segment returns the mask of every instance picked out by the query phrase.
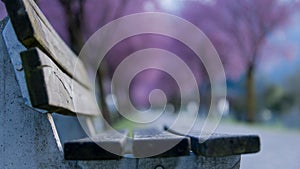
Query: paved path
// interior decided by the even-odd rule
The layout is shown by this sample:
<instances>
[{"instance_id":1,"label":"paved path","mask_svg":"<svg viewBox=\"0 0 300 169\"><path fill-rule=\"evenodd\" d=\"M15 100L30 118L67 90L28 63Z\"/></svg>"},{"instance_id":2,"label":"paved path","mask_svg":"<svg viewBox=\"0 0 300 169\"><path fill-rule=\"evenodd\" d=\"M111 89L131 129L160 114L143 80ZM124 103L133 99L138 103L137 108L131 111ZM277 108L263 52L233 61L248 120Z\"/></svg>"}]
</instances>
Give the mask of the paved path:
<instances>
[{"instance_id":1,"label":"paved path","mask_svg":"<svg viewBox=\"0 0 300 169\"><path fill-rule=\"evenodd\" d=\"M251 134L255 133L259 135L261 140L261 150L258 154L242 155L241 169L300 169L300 132L294 131L282 130L251 126L236 124L238 125L220 123L222 124L217 128L217 132L236 133L246 134L251 133Z\"/></svg>"},{"instance_id":2,"label":"paved path","mask_svg":"<svg viewBox=\"0 0 300 169\"><path fill-rule=\"evenodd\" d=\"M216 132L220 133L245 134L259 134L261 141L261 152L254 154L242 155L241 169L300 169L300 131L290 131L286 129L277 129L241 124L236 124L221 122L217 128ZM169 116L162 116L154 122L154 126L160 126L171 119L173 118ZM189 119L181 119L182 123L185 124L190 123ZM195 127L196 128L200 128L202 121L197 121Z\"/></svg>"}]
</instances>

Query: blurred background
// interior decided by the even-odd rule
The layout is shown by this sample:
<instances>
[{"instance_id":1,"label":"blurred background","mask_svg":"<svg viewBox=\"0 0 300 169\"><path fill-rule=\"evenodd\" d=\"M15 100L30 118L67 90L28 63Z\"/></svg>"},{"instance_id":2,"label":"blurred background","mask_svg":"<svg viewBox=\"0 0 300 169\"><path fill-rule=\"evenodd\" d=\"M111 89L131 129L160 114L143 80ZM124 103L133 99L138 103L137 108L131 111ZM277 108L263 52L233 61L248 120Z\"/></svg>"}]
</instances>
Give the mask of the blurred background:
<instances>
[{"instance_id":1,"label":"blurred background","mask_svg":"<svg viewBox=\"0 0 300 169\"><path fill-rule=\"evenodd\" d=\"M216 48L225 69L227 88L227 99L222 101L226 105L226 109L223 113L223 119L218 129L221 132L248 133L259 133L262 140L262 151L258 154L246 156L242 161L242 168L300 168L300 162L297 162L300 156L300 77L300 24L299 20L300 2L295 0L162 0L44 0L35 0L59 34L77 55L83 45L93 33L106 24L120 17L140 12L164 12L181 17L189 21L202 30ZM199 106L199 115L206 115L210 104L211 93L209 80L206 70L201 61L186 45L172 38L151 34L146 34L128 38L119 43L111 49L102 62L98 72L99 90L99 100L105 118L111 123L118 123L122 121L112 100L116 98L118 106L127 105L121 84L113 84L117 94L111 95L111 78L118 65L130 54L136 51L147 48L159 48L168 50L180 57L192 70L198 85L196 92L200 91L201 101ZM134 105L141 110L149 109L150 104L148 98L150 91L158 88L164 91L168 101L167 110L176 114L182 105L188 111L189 107L193 106L192 102L181 104L180 92L178 86L172 77L164 72L149 69L139 73L132 82L129 95ZM0 20L7 16L4 6L0 1ZM93 66L93 60L85 59L87 66Z\"/></svg>"}]
</instances>

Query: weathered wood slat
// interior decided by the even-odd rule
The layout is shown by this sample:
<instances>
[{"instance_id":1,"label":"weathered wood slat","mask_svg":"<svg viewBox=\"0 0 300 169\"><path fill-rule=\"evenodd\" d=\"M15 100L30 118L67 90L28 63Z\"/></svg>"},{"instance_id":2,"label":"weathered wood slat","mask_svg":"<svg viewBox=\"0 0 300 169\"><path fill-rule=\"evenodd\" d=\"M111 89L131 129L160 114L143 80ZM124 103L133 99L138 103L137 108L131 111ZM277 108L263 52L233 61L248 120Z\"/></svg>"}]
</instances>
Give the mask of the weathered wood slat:
<instances>
[{"instance_id":1,"label":"weathered wood slat","mask_svg":"<svg viewBox=\"0 0 300 169\"><path fill-rule=\"evenodd\" d=\"M100 110L99 109L92 91L87 89L61 71L51 59L45 54L37 48L33 48L21 53L23 65L25 72L26 80L32 104L35 107L63 114L72 114L76 113L86 115L99 115Z\"/></svg>"},{"instance_id":2,"label":"weathered wood slat","mask_svg":"<svg viewBox=\"0 0 300 169\"><path fill-rule=\"evenodd\" d=\"M258 136L256 135L239 135L217 134L212 134L208 139L204 141L203 138L199 138L200 134L200 132L190 132L187 134L185 134L176 129L176 131L168 128L169 127L165 127L165 129L171 133L176 134L182 136L186 136L190 138L191 140L191 148L192 150L195 154L204 156L209 157L218 157L243 154L254 153L260 151L260 141Z\"/></svg>"},{"instance_id":3,"label":"weathered wood slat","mask_svg":"<svg viewBox=\"0 0 300 169\"><path fill-rule=\"evenodd\" d=\"M114 131L110 131L103 133L102 133L91 138L87 138L78 140L71 141L64 144L64 156L66 160L94 160L113 159L117 159L121 158L124 152L124 148L126 143L126 139L128 134L128 130L124 130L119 132Z\"/></svg>"},{"instance_id":4,"label":"weathered wood slat","mask_svg":"<svg viewBox=\"0 0 300 169\"><path fill-rule=\"evenodd\" d=\"M183 136L179 136L172 134L156 129L139 129L134 131L133 149L133 153L135 157L139 158L148 157L167 157L178 156L189 155L190 151L190 142L189 138Z\"/></svg>"},{"instance_id":5,"label":"weathered wood slat","mask_svg":"<svg viewBox=\"0 0 300 169\"><path fill-rule=\"evenodd\" d=\"M63 41L59 36L45 17L35 3L31 0L2 0L6 3L6 8L10 17L14 28L19 40L28 48L35 47L39 47L43 51L49 55L54 62L67 74L86 87L91 88L89 80L83 64L77 57ZM76 65L76 73L73 71Z\"/></svg>"}]
</instances>

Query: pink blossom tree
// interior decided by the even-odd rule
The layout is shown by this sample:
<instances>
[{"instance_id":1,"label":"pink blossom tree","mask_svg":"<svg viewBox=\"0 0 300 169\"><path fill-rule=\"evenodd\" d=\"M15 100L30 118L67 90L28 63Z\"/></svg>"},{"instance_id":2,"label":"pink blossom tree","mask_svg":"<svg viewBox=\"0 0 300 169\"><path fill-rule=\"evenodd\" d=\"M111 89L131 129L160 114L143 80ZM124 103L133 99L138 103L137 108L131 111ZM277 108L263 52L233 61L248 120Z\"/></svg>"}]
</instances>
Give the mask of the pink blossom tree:
<instances>
[{"instance_id":1,"label":"pink blossom tree","mask_svg":"<svg viewBox=\"0 0 300 169\"><path fill-rule=\"evenodd\" d=\"M247 107L247 121L252 122L255 120L255 114L254 75L257 65L263 56L270 55L274 48L269 48L266 53L266 40L273 31L286 23L291 15L299 5L291 2L276 0L214 0L210 1L186 1L183 3L177 3L183 6L177 8L175 14L187 19L203 30L213 43L219 53L225 69L228 78L235 79L246 73L247 78L246 87L247 95L246 99ZM66 42L72 47L75 52L79 51L82 45L97 29L111 21L122 16L148 10L155 11L162 11L157 0L140 0L136 1L118 0L53 0L49 1L43 0L38 0L39 5L54 27ZM110 78L118 65L127 55L137 50L150 47L159 47L170 51L181 57L193 71L200 86L205 80L205 71L199 59L183 45L178 42L168 38L151 35L147 35L140 37L132 37L114 47L108 54L104 64L100 67L106 67L108 68L100 71L102 78L98 78L103 85L102 79ZM148 102L147 96L152 89L158 86L166 91L167 95L171 98L177 95L178 89L176 86L172 86L173 80L160 72L154 71L148 71L142 76L137 76L133 83L137 90L133 90L133 98L138 105L147 106ZM5 10L0 2L0 17L5 15ZM102 94L102 105L104 105L104 95ZM102 93L104 87L101 87Z\"/></svg>"},{"instance_id":2,"label":"pink blossom tree","mask_svg":"<svg viewBox=\"0 0 300 169\"><path fill-rule=\"evenodd\" d=\"M0 0L0 20L1 20L7 15L6 10L4 5Z\"/></svg>"},{"instance_id":3,"label":"pink blossom tree","mask_svg":"<svg viewBox=\"0 0 300 169\"><path fill-rule=\"evenodd\" d=\"M120 17L139 12L143 12L147 10L146 7L147 3L153 6L151 10L156 10L157 7L153 0L141 1L113 0L101 1L103 0L91 0L87 1L81 0L54 0L50 2L45 0L40 0L38 4L58 32L73 49L75 52L79 52L84 43L93 33L106 24ZM141 38L132 38L114 48L106 57L107 59L103 60L102 64L98 70L98 76L100 92L101 93L100 98L103 114L107 121L110 121L105 101L105 96L108 94L107 81L109 82L114 71L118 64L123 60L125 55L135 51L138 46L134 44L141 44ZM95 61L87 58L83 58L91 67L95 67ZM115 88L122 90L122 86L115 86Z\"/></svg>"},{"instance_id":4,"label":"pink blossom tree","mask_svg":"<svg viewBox=\"0 0 300 169\"><path fill-rule=\"evenodd\" d=\"M115 0L104 1L100 0L54 0L50 1L44 0L39 0L38 3L43 12L49 20L54 27L67 43L72 47L75 52L79 52L81 48L84 43L93 33L104 25L113 20L125 15L131 14L136 12L140 12L144 11L143 8L144 1L139 1L135 2L131 1Z\"/></svg>"},{"instance_id":5,"label":"pink blossom tree","mask_svg":"<svg viewBox=\"0 0 300 169\"><path fill-rule=\"evenodd\" d=\"M284 25L288 21L290 16L295 12L298 5L292 2L288 2L276 0L215 0L208 3L187 3L183 12L183 16L202 29L214 44L223 62L228 78L238 78L244 71L246 75L246 89L247 93L246 98L246 117L248 122L254 122L256 117L255 114L255 97L254 76L257 65L261 59L261 58L271 54L272 50L266 52L264 50L268 36L276 29Z\"/></svg>"}]
</instances>

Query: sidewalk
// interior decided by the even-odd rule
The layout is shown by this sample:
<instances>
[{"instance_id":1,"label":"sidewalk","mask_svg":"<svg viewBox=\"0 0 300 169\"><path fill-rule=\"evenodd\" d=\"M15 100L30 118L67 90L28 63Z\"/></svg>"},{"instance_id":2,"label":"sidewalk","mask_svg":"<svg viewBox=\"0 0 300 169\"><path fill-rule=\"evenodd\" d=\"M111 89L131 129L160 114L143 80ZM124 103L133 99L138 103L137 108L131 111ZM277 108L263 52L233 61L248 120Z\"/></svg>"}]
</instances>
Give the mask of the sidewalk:
<instances>
[{"instance_id":1,"label":"sidewalk","mask_svg":"<svg viewBox=\"0 0 300 169\"><path fill-rule=\"evenodd\" d=\"M234 134L255 134L260 136L261 144L261 150L259 153L243 155L242 154L241 169L300 169L300 131L291 131L287 129L276 129L253 125L241 124L237 124L225 122L221 122L215 132L221 133ZM171 122L174 117L166 116L162 115L159 119L152 123L152 126L159 126L163 125L167 121ZM196 121L195 127L197 130L201 128L203 121ZM183 119L181 124L188 124L190 119Z\"/></svg>"},{"instance_id":2,"label":"sidewalk","mask_svg":"<svg viewBox=\"0 0 300 169\"><path fill-rule=\"evenodd\" d=\"M230 133L251 134L257 134L260 136L261 144L261 151L255 154L243 155L241 163L241 169L299 169L300 167L300 132L295 131L291 131L283 129L282 130L276 129L271 129L246 125L237 124L235 125L231 124L227 124L221 123L216 132Z\"/></svg>"}]
</instances>

